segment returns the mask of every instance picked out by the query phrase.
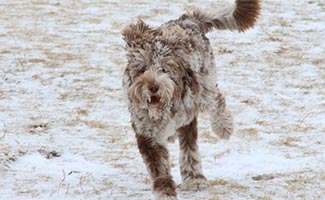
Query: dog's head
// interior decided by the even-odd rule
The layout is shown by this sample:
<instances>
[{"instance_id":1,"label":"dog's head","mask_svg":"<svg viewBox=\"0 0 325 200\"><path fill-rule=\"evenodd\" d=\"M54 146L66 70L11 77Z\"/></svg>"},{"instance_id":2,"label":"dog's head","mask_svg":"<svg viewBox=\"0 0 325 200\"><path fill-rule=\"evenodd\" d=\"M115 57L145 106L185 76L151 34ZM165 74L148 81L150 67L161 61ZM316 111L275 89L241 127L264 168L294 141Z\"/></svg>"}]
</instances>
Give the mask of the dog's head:
<instances>
[{"instance_id":1,"label":"dog's head","mask_svg":"<svg viewBox=\"0 0 325 200\"><path fill-rule=\"evenodd\" d=\"M126 48L127 52L128 64L124 76L123 84L127 91L128 97L131 103L135 103L139 107L147 110L151 118L158 120L162 113L170 108L176 100L180 98L189 73L187 73L190 68L186 63L187 63L181 50L177 49L173 43L172 35L168 37L161 29L152 29L142 21L140 19L138 22L127 27L123 32L124 39L127 43Z\"/></svg>"}]
</instances>

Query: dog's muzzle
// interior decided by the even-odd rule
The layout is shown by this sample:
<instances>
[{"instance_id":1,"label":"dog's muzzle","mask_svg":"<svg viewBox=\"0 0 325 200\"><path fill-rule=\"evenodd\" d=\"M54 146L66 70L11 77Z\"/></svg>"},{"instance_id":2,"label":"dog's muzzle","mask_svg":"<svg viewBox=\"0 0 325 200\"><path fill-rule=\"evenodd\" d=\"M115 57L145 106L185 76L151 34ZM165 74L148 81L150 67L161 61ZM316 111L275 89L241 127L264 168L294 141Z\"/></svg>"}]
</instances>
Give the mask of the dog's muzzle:
<instances>
[{"instance_id":1,"label":"dog's muzzle","mask_svg":"<svg viewBox=\"0 0 325 200\"><path fill-rule=\"evenodd\" d=\"M156 82L153 83L148 86L148 88L150 92L150 93L147 99L148 107L151 108L157 109L161 108L162 103L161 100L161 96L159 95L158 94L160 87Z\"/></svg>"}]
</instances>

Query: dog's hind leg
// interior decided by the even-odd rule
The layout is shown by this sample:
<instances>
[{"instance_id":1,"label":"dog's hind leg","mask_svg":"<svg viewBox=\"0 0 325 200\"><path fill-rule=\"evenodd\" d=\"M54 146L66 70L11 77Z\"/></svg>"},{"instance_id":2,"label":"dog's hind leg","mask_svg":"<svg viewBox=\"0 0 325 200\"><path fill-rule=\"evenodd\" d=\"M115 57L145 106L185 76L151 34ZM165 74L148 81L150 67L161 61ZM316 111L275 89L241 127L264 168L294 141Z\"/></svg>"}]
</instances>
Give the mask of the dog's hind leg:
<instances>
[{"instance_id":1,"label":"dog's hind leg","mask_svg":"<svg viewBox=\"0 0 325 200\"><path fill-rule=\"evenodd\" d=\"M217 88L215 95L212 107L210 111L209 110L211 126L214 133L223 139L229 139L230 135L233 133L234 129L234 124L232 115L229 109L227 108L225 98L221 92Z\"/></svg>"},{"instance_id":2,"label":"dog's hind leg","mask_svg":"<svg viewBox=\"0 0 325 200\"><path fill-rule=\"evenodd\" d=\"M198 135L197 126L197 119L198 118L194 117L193 121L189 124L182 127L177 130L179 139L180 149L180 159L179 157L180 165L180 169L182 178L182 182L183 182L181 186L183 190L201 190L207 188L208 184L207 180L203 174L202 169L200 155L198 150L197 139Z\"/></svg>"}]
</instances>

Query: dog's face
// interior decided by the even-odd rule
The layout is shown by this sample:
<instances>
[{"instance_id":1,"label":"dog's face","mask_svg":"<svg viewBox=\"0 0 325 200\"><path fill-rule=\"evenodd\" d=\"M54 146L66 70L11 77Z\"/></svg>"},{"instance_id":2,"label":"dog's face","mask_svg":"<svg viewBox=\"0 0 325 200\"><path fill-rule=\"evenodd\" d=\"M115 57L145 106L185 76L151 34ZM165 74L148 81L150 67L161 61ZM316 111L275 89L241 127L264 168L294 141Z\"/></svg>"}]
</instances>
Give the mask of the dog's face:
<instances>
[{"instance_id":1,"label":"dog's face","mask_svg":"<svg viewBox=\"0 0 325 200\"><path fill-rule=\"evenodd\" d=\"M148 66L143 66L143 68L130 68L130 73L133 80L128 90L128 94L132 101L134 101L139 107L143 108L148 109L151 118L158 119L162 111L171 105L171 102L173 98L176 85L172 79L167 71L166 66L162 67L160 64L156 63Z\"/></svg>"},{"instance_id":2,"label":"dog's face","mask_svg":"<svg viewBox=\"0 0 325 200\"><path fill-rule=\"evenodd\" d=\"M175 91L179 88L177 84L179 77L177 74L178 69L177 65L173 60L170 50L166 48L164 49L159 42L157 43L145 44L140 48L132 48L132 50L128 52L128 65L125 71L125 79L124 86L127 87L127 92L131 102L136 103L138 107L148 110L150 117L157 120L163 111L170 108L175 97Z\"/></svg>"},{"instance_id":3,"label":"dog's face","mask_svg":"<svg viewBox=\"0 0 325 200\"><path fill-rule=\"evenodd\" d=\"M127 52L128 64L125 73L123 82L124 88L126 88L129 99L131 103L135 103L139 108L147 109L150 117L155 120L159 119L162 113L163 112L171 108L174 102L178 99L186 81L184 66L179 65L186 65L183 58L182 60L178 54L180 52L167 42L163 40L162 33L157 30L153 30L141 21L140 20L137 24L128 26L123 32L124 38L127 44L126 48Z\"/></svg>"}]
</instances>

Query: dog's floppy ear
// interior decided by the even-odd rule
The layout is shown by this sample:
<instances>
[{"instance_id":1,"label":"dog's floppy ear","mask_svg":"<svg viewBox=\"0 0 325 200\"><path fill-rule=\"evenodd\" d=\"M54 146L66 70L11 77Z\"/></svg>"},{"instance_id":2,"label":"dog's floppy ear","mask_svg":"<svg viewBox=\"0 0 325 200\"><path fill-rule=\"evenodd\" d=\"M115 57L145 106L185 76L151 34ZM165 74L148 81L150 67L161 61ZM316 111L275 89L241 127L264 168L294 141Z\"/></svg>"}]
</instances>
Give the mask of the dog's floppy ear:
<instances>
[{"instance_id":1,"label":"dog's floppy ear","mask_svg":"<svg viewBox=\"0 0 325 200\"><path fill-rule=\"evenodd\" d=\"M122 33L123 37L127 44L127 47L133 47L137 46L142 43L143 40L149 32L152 29L139 18L137 22L135 24L131 24L124 29Z\"/></svg>"}]
</instances>

